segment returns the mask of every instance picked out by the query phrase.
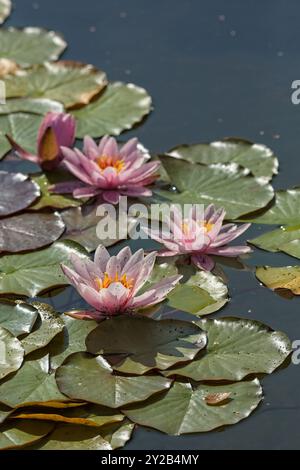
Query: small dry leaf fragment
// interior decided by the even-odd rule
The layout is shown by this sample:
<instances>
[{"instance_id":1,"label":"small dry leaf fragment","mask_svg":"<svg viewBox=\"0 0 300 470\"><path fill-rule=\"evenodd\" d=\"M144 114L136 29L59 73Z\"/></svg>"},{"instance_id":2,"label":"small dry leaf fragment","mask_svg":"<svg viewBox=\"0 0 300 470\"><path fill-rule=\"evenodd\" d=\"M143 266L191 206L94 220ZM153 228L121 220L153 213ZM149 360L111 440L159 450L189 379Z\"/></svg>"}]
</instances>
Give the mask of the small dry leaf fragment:
<instances>
[{"instance_id":1,"label":"small dry leaf fragment","mask_svg":"<svg viewBox=\"0 0 300 470\"><path fill-rule=\"evenodd\" d=\"M212 406L225 404L228 400L230 398L231 394L230 392L220 392L218 393L214 393L206 395L206 396L204 399L207 405L208 405Z\"/></svg>"}]
</instances>

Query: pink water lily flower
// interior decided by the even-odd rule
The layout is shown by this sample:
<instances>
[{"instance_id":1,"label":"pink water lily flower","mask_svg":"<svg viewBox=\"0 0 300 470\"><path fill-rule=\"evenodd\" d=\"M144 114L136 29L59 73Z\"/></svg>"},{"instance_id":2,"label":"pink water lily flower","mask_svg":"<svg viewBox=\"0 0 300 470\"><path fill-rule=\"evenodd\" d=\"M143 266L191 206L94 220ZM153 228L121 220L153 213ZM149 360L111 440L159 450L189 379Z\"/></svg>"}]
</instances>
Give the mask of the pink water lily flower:
<instances>
[{"instance_id":1,"label":"pink water lily flower","mask_svg":"<svg viewBox=\"0 0 300 470\"><path fill-rule=\"evenodd\" d=\"M83 152L76 148L71 150L62 146L62 152L64 156L64 164L68 169L79 181L68 183L59 183L52 188L52 192L63 193L73 193L73 198L83 198L101 195L106 202L113 204L118 204L120 195L135 196L152 196L152 191L147 186L152 183L156 178L155 174L160 164L159 162L146 162L149 157L149 155L142 151L138 141L135 137L121 147L118 146L117 142L114 138L107 136L103 137L98 145L91 137L86 136L84 140Z\"/></svg>"},{"instance_id":2,"label":"pink water lily flower","mask_svg":"<svg viewBox=\"0 0 300 470\"><path fill-rule=\"evenodd\" d=\"M72 147L75 141L76 125L75 118L69 114L49 112L44 118L38 130L37 143L37 150L36 154L31 154L24 149L8 135L7 137L12 147L22 159L28 160L41 166L45 170L50 170L58 166L63 158L61 150L61 146Z\"/></svg>"},{"instance_id":3,"label":"pink water lily flower","mask_svg":"<svg viewBox=\"0 0 300 470\"><path fill-rule=\"evenodd\" d=\"M208 271L212 270L214 266L214 260L208 255L218 255L228 257L235 257L252 251L249 246L227 246L229 242L235 239L249 228L250 224L245 224L238 226L232 223L223 225L223 221L227 212L223 209L216 210L214 205L209 205L204 212L199 211L195 205L191 208L188 218L184 219L181 210L174 205L171 208L171 215L167 221L168 228L163 233L158 230L146 230L152 238L165 246L165 248L158 252L158 256L167 256L190 255L191 262L197 267Z\"/></svg>"},{"instance_id":4,"label":"pink water lily flower","mask_svg":"<svg viewBox=\"0 0 300 470\"><path fill-rule=\"evenodd\" d=\"M96 251L94 261L86 260L73 255L71 259L73 270L62 264L62 270L71 283L90 306L96 310L88 311L72 312L72 316L82 319L100 319L104 317L133 312L140 309L154 305L164 300L168 294L183 276L177 275L164 279L147 290L140 292L144 285L149 279L153 269L157 253L153 252L145 256L142 248L133 254L129 247L125 247L115 256L111 256L104 246L100 245Z\"/></svg>"}]
</instances>

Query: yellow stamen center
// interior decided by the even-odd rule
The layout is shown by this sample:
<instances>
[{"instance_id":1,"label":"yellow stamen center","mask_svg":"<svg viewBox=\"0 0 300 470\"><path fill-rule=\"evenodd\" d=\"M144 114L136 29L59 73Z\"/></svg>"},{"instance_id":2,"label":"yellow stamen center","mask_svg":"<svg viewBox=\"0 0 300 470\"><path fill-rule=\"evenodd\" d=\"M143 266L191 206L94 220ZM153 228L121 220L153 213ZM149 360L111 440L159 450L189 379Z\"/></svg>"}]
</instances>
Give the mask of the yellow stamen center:
<instances>
[{"instance_id":1,"label":"yellow stamen center","mask_svg":"<svg viewBox=\"0 0 300 470\"><path fill-rule=\"evenodd\" d=\"M103 279L97 278L95 279L98 289L100 290L104 288L108 288L112 283L120 282L125 288L130 289L133 287L133 279L127 279L127 275L125 274L120 277L118 273L116 273L114 277L110 277L106 271Z\"/></svg>"},{"instance_id":2,"label":"yellow stamen center","mask_svg":"<svg viewBox=\"0 0 300 470\"><path fill-rule=\"evenodd\" d=\"M188 235L189 233L189 228L188 223L184 222L182 224L182 230L184 234L184 235Z\"/></svg>"},{"instance_id":3,"label":"yellow stamen center","mask_svg":"<svg viewBox=\"0 0 300 470\"><path fill-rule=\"evenodd\" d=\"M203 226L206 232L207 232L211 231L214 226L214 224L209 223L205 222L204 224L203 222Z\"/></svg>"},{"instance_id":4,"label":"yellow stamen center","mask_svg":"<svg viewBox=\"0 0 300 470\"><path fill-rule=\"evenodd\" d=\"M96 159L96 161L102 173L108 167L114 168L117 172L118 173L124 169L125 163L123 159L120 159L114 160L112 156L102 155Z\"/></svg>"}]
</instances>

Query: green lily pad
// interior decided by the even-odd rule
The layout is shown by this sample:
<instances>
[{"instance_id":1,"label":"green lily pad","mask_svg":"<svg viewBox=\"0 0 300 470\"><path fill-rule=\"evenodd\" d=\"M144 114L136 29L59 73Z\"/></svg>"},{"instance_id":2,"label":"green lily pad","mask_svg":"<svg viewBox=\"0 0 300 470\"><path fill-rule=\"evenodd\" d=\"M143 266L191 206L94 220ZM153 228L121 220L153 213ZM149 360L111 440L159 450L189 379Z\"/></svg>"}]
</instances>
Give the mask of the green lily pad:
<instances>
[{"instance_id":1,"label":"green lily pad","mask_svg":"<svg viewBox=\"0 0 300 470\"><path fill-rule=\"evenodd\" d=\"M195 357L198 352L206 346L206 335L200 328L190 323L177 320L165 320L157 321L149 318L120 316L108 320L102 321L97 328L90 333L86 340L87 350L93 354L97 354L112 355L114 369L124 373L141 374L153 369L159 369L164 370L177 363L190 361Z\"/></svg>"},{"instance_id":2,"label":"green lily pad","mask_svg":"<svg viewBox=\"0 0 300 470\"><path fill-rule=\"evenodd\" d=\"M0 302L0 325L7 330L16 337L21 335L30 333L35 323L38 316L37 310L32 306L25 303L16 302L4 300Z\"/></svg>"},{"instance_id":3,"label":"green lily pad","mask_svg":"<svg viewBox=\"0 0 300 470\"><path fill-rule=\"evenodd\" d=\"M97 215L97 210L98 204L93 205L86 205L82 207L73 208L63 212L62 215L66 227L66 231L62 239L68 239L79 243L89 252L95 251L99 244L101 244L107 247L111 246L118 242L120 238L110 239L100 239L97 235L97 226L102 219L102 217ZM106 218L106 224L110 223L109 219ZM111 223L115 223L114 219Z\"/></svg>"},{"instance_id":4,"label":"green lily pad","mask_svg":"<svg viewBox=\"0 0 300 470\"><path fill-rule=\"evenodd\" d=\"M30 211L38 211L42 209L48 208L63 209L71 207L77 207L82 204L82 200L74 199L73 197L69 196L52 193L49 192L49 187L54 183L53 179L53 175L49 174L41 174L39 175L32 175L31 178L38 185L40 189L41 195L40 199L30 207Z\"/></svg>"},{"instance_id":5,"label":"green lily pad","mask_svg":"<svg viewBox=\"0 0 300 470\"><path fill-rule=\"evenodd\" d=\"M50 432L53 428L55 424L48 422L44 422L38 423L34 421L28 421L24 422L11 422L4 425L0 430L0 450L16 449L31 445L33 443L40 440Z\"/></svg>"},{"instance_id":6,"label":"green lily pad","mask_svg":"<svg viewBox=\"0 0 300 470\"><path fill-rule=\"evenodd\" d=\"M116 408L132 402L141 401L160 391L169 389L171 382L159 376L136 376L126 377L113 374L113 369L103 357L99 356L95 357L86 353L75 353L67 358L63 365L56 370L56 379L59 389L70 398L83 400L109 407Z\"/></svg>"},{"instance_id":7,"label":"green lily pad","mask_svg":"<svg viewBox=\"0 0 300 470\"><path fill-rule=\"evenodd\" d=\"M37 309L40 317L40 324L38 328L23 339L21 343L25 351L25 355L42 348L48 345L52 340L55 336L63 330L65 325L63 320L57 314L53 308L49 305L44 303L38 302L33 302L33 306Z\"/></svg>"},{"instance_id":8,"label":"green lily pad","mask_svg":"<svg viewBox=\"0 0 300 470\"><path fill-rule=\"evenodd\" d=\"M279 227L281 228L266 233L256 238L248 241L252 244L264 250L273 252L284 251L281 247L288 245L291 241L295 241L300 240L300 225L295 227Z\"/></svg>"},{"instance_id":9,"label":"green lily pad","mask_svg":"<svg viewBox=\"0 0 300 470\"><path fill-rule=\"evenodd\" d=\"M58 241L48 248L39 251L22 254L4 256L0 258L0 294L13 294L33 297L44 291L48 290L52 288L69 284L62 272L60 265L62 263L70 265L70 256L73 254L86 258L87 254L81 246L71 241Z\"/></svg>"},{"instance_id":10,"label":"green lily pad","mask_svg":"<svg viewBox=\"0 0 300 470\"><path fill-rule=\"evenodd\" d=\"M85 426L100 427L108 424L120 422L124 420L124 415L111 409L97 405L88 405L82 407L60 410L59 414L54 414L53 410L40 412L36 410L21 410L18 414L13 416L14 419L26 419L42 421L46 421L63 422L71 424L77 424Z\"/></svg>"},{"instance_id":11,"label":"green lily pad","mask_svg":"<svg viewBox=\"0 0 300 470\"><path fill-rule=\"evenodd\" d=\"M46 355L39 359L26 360L23 365L13 377L1 383L0 392L0 402L13 408L25 406L39 405L42 401L46 407L47 402L67 402L71 400L60 392L57 387L54 374L52 374L49 365L49 356Z\"/></svg>"},{"instance_id":12,"label":"green lily pad","mask_svg":"<svg viewBox=\"0 0 300 470\"><path fill-rule=\"evenodd\" d=\"M106 74L92 66L72 61L62 61L54 63L46 63L34 66L30 69L5 77L6 92L7 98L24 97L45 98L63 103L67 109L76 105L85 105L107 85Z\"/></svg>"},{"instance_id":13,"label":"green lily pad","mask_svg":"<svg viewBox=\"0 0 300 470\"><path fill-rule=\"evenodd\" d=\"M16 99L9 99L5 104L1 104L0 111L0 115L5 115L13 113L29 113L33 114L44 115L48 112L53 112L60 113L64 112L64 108L62 104L56 101L48 99L41 99L21 98Z\"/></svg>"},{"instance_id":14,"label":"green lily pad","mask_svg":"<svg viewBox=\"0 0 300 470\"><path fill-rule=\"evenodd\" d=\"M126 84L118 82L117 83L109 84L98 100L88 105L83 108L72 112L77 121L77 137L82 139L85 135L89 135L95 138L105 135L119 135L122 131L130 129L136 124L140 122L142 118L150 113L151 109L151 98L145 90L132 84Z\"/></svg>"},{"instance_id":15,"label":"green lily pad","mask_svg":"<svg viewBox=\"0 0 300 470\"><path fill-rule=\"evenodd\" d=\"M119 423L115 423L104 426L101 430L101 434L111 445L113 450L118 449L124 446L130 439L135 426L135 424L130 422L127 419L125 422Z\"/></svg>"},{"instance_id":16,"label":"green lily pad","mask_svg":"<svg viewBox=\"0 0 300 470\"><path fill-rule=\"evenodd\" d=\"M167 153L174 157L183 159L193 163L199 163L207 165L218 164L235 163L245 168L250 170L255 177L259 177L262 182L267 182L271 180L274 174L278 174L278 161L271 150L264 145L236 139L227 139L220 141L216 141L208 144L204 143L189 145L185 145L177 146Z\"/></svg>"},{"instance_id":17,"label":"green lily pad","mask_svg":"<svg viewBox=\"0 0 300 470\"><path fill-rule=\"evenodd\" d=\"M39 249L51 244L60 238L65 229L65 225L59 213L53 213L43 214L39 213L35 214L27 213L0 220L0 251L15 253L23 251L29 251Z\"/></svg>"},{"instance_id":18,"label":"green lily pad","mask_svg":"<svg viewBox=\"0 0 300 470\"><path fill-rule=\"evenodd\" d=\"M95 429L83 426L64 424L59 424L46 440L42 442L37 446L34 446L36 450L87 450L112 450L111 444L102 437L97 429Z\"/></svg>"},{"instance_id":19,"label":"green lily pad","mask_svg":"<svg viewBox=\"0 0 300 470\"><path fill-rule=\"evenodd\" d=\"M12 414L14 410L10 408L5 406L5 405L0 404L0 424L1 424Z\"/></svg>"},{"instance_id":20,"label":"green lily pad","mask_svg":"<svg viewBox=\"0 0 300 470\"><path fill-rule=\"evenodd\" d=\"M271 267L267 266L261 266L256 268L256 276L264 285L273 290L280 289L285 289L289 290L296 295L300 295L300 266Z\"/></svg>"},{"instance_id":21,"label":"green lily pad","mask_svg":"<svg viewBox=\"0 0 300 470\"><path fill-rule=\"evenodd\" d=\"M0 327L0 380L2 379L11 373L17 371L21 366L23 362L24 354L24 350L19 340L13 336L10 332L2 327Z\"/></svg>"},{"instance_id":22,"label":"green lily pad","mask_svg":"<svg viewBox=\"0 0 300 470\"><path fill-rule=\"evenodd\" d=\"M208 319L197 321L197 325L207 332L208 338L208 346L201 356L189 364L182 367L167 371L164 374L168 376L177 375L188 377L196 381L209 380L223 380L238 381L251 374L266 373L270 374L282 364L291 352L291 343L287 336L282 332L274 331L262 323L255 321L229 317L221 319L209 320Z\"/></svg>"},{"instance_id":23,"label":"green lily pad","mask_svg":"<svg viewBox=\"0 0 300 470\"><path fill-rule=\"evenodd\" d=\"M227 219L234 219L240 217L244 214L263 208L272 200L274 193L270 185L263 184L254 178L238 168L230 166L209 167L204 165L194 164L175 158L165 156L161 158L162 163L178 192L163 190L155 190L155 194L173 203L185 204L189 203L194 204L203 204L207 205L213 203L218 207L223 207L226 211L227 215Z\"/></svg>"},{"instance_id":24,"label":"green lily pad","mask_svg":"<svg viewBox=\"0 0 300 470\"><path fill-rule=\"evenodd\" d=\"M76 352L86 351L85 340L89 333L97 327L97 322L91 320L87 321L78 320L67 315L60 315L65 325L63 331L58 335L54 339L49 346L50 359L51 367L53 370L58 368L64 361L67 357Z\"/></svg>"},{"instance_id":25,"label":"green lily pad","mask_svg":"<svg viewBox=\"0 0 300 470\"><path fill-rule=\"evenodd\" d=\"M57 60L66 47L66 44L61 35L53 31L47 31L40 28L32 27L28 27L23 29L9 28L0 30L0 57L12 60L25 67L34 64L42 63L48 60Z\"/></svg>"},{"instance_id":26,"label":"green lily pad","mask_svg":"<svg viewBox=\"0 0 300 470\"><path fill-rule=\"evenodd\" d=\"M260 215L254 214L255 218L249 220L253 223L276 225L296 226L300 224L300 215L299 211L300 197L300 188L292 188L294 189L282 190L275 192L275 198L274 202L269 209Z\"/></svg>"},{"instance_id":27,"label":"green lily pad","mask_svg":"<svg viewBox=\"0 0 300 470\"><path fill-rule=\"evenodd\" d=\"M29 153L36 154L36 144L37 134L43 117L40 115L25 113L14 113L6 115L0 115L0 159L6 155L12 147L5 136L8 135L21 146L25 148Z\"/></svg>"},{"instance_id":28,"label":"green lily pad","mask_svg":"<svg viewBox=\"0 0 300 470\"><path fill-rule=\"evenodd\" d=\"M30 180L27 176L20 173L9 173L4 171L0 171L0 185L1 189L0 198L0 217L1 217L13 214L27 208L39 195L39 190L36 184ZM0 252L1 250L1 244L0 246Z\"/></svg>"},{"instance_id":29,"label":"green lily pad","mask_svg":"<svg viewBox=\"0 0 300 470\"><path fill-rule=\"evenodd\" d=\"M7 18L10 15L12 7L11 0L0 0L0 24L2 24Z\"/></svg>"},{"instance_id":30,"label":"green lily pad","mask_svg":"<svg viewBox=\"0 0 300 470\"><path fill-rule=\"evenodd\" d=\"M175 309L201 316L215 312L224 306L228 300L228 289L221 279L209 272L198 271L189 265L180 265L176 266L174 259L172 258L168 261L156 262L149 281L145 286L143 290L149 290L151 286L161 281L165 278L175 275L179 273L184 276L180 283L169 294L167 300L166 305Z\"/></svg>"},{"instance_id":31,"label":"green lily pad","mask_svg":"<svg viewBox=\"0 0 300 470\"><path fill-rule=\"evenodd\" d=\"M201 385L194 388L188 383L174 383L173 387L162 397L155 397L151 399L145 404L132 406L122 411L134 422L138 424L154 428L171 435L176 435L199 432L207 432L222 426L235 424L249 416L259 404L262 399L262 390L259 381L256 379L250 382L242 382L229 385L221 385L217 386ZM227 402L217 407L209 405L207 402L211 395L218 393L227 394L230 398Z\"/></svg>"}]
</instances>

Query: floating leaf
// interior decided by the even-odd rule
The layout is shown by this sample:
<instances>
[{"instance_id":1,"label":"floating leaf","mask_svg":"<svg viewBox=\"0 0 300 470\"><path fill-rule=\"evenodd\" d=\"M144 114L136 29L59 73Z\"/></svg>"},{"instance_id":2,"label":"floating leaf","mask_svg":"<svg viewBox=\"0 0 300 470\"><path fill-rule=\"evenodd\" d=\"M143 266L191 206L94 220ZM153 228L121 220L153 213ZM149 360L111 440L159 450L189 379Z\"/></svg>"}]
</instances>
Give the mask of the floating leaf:
<instances>
[{"instance_id":1,"label":"floating leaf","mask_svg":"<svg viewBox=\"0 0 300 470\"><path fill-rule=\"evenodd\" d=\"M50 435L47 440L38 445L35 449L42 450L112 450L112 448L108 441L104 440L97 429L95 429L83 426L70 425L66 424L62 424L57 426L55 430Z\"/></svg>"},{"instance_id":2,"label":"floating leaf","mask_svg":"<svg viewBox=\"0 0 300 470\"><path fill-rule=\"evenodd\" d=\"M57 387L54 375L50 370L49 365L49 356L47 355L39 359L26 360L23 365L13 377L1 383L0 390L0 402L10 407L14 408L26 405L27 406L38 405L42 402L49 407L49 402L66 402L70 401L67 397L60 393Z\"/></svg>"},{"instance_id":3,"label":"floating leaf","mask_svg":"<svg viewBox=\"0 0 300 470\"><path fill-rule=\"evenodd\" d=\"M63 209L71 207L76 207L82 204L82 201L69 196L52 193L49 192L49 187L54 184L53 177L53 171L52 174L48 174L32 175L31 179L37 183L40 189L41 195L40 199L30 207L30 211L37 211L46 208L50 208Z\"/></svg>"},{"instance_id":4,"label":"floating leaf","mask_svg":"<svg viewBox=\"0 0 300 470\"><path fill-rule=\"evenodd\" d=\"M63 365L56 371L56 379L59 389L66 395L70 397L114 408L133 402L141 401L160 391L164 390L170 387L171 382L158 376L150 376L126 377L113 374L113 369L105 359L101 356L95 357L86 353L75 353L67 358Z\"/></svg>"},{"instance_id":5,"label":"floating leaf","mask_svg":"<svg viewBox=\"0 0 300 470\"><path fill-rule=\"evenodd\" d=\"M206 335L200 328L190 323L177 320L167 320L157 321L152 319L137 317L121 316L107 320L102 321L97 328L90 333L87 338L86 343L88 351L94 354L99 354L112 355L113 361L113 368L124 373L141 374L153 369L166 369L175 364L192 360L198 352L206 346Z\"/></svg>"},{"instance_id":6,"label":"floating leaf","mask_svg":"<svg viewBox=\"0 0 300 470\"><path fill-rule=\"evenodd\" d=\"M62 410L61 409L60 414L53 414L53 411L40 413L35 410L33 411L24 410L16 415L13 416L13 419L25 419L60 422L64 422L72 424L78 424L86 426L99 427L112 423L120 422L124 420L124 415L111 409L97 405L89 405L84 407ZM1 409L0 411L0 417L1 415Z\"/></svg>"},{"instance_id":7,"label":"floating leaf","mask_svg":"<svg viewBox=\"0 0 300 470\"><path fill-rule=\"evenodd\" d=\"M113 450L123 447L130 439L135 426L135 424L130 422L127 420L121 423L116 423L104 426L101 430L101 434L111 445Z\"/></svg>"},{"instance_id":8,"label":"floating leaf","mask_svg":"<svg viewBox=\"0 0 300 470\"><path fill-rule=\"evenodd\" d=\"M34 325L37 318L38 314L37 310L32 306L25 303L16 302L4 300L0 302L0 325L17 337L21 335L26 333L30 333Z\"/></svg>"},{"instance_id":9,"label":"floating leaf","mask_svg":"<svg viewBox=\"0 0 300 470\"><path fill-rule=\"evenodd\" d=\"M11 5L11 0L0 0L0 24L2 24L10 14L11 13L12 3Z\"/></svg>"},{"instance_id":10,"label":"floating leaf","mask_svg":"<svg viewBox=\"0 0 300 470\"><path fill-rule=\"evenodd\" d=\"M218 207L223 207L226 211L227 215L227 219L234 219L248 213L264 207L270 202L273 197L273 190L271 186L262 184L256 179L251 176L245 174L240 169L229 166L211 167L203 165L197 165L175 158L165 156L160 159L173 184L177 188L178 192L163 190L155 190L156 195L164 198L173 203L186 204L203 204L207 205L213 203Z\"/></svg>"},{"instance_id":11,"label":"floating leaf","mask_svg":"<svg viewBox=\"0 0 300 470\"><path fill-rule=\"evenodd\" d=\"M273 252L284 251L283 248L287 245L292 241L296 240L300 240L300 226L294 227L279 227L281 228L266 233L248 242L262 249Z\"/></svg>"},{"instance_id":12,"label":"floating leaf","mask_svg":"<svg viewBox=\"0 0 300 470\"><path fill-rule=\"evenodd\" d=\"M54 427L53 423L49 423L43 422L38 423L34 421L28 421L24 422L14 422L6 424L0 430L0 450L15 449L24 447L29 445L41 439L49 433Z\"/></svg>"},{"instance_id":13,"label":"floating leaf","mask_svg":"<svg viewBox=\"0 0 300 470\"><path fill-rule=\"evenodd\" d=\"M45 63L41 65L37 65L25 71L16 72L18 73L5 77L6 93L8 98L25 97L45 98L63 103L66 109L80 104L85 105L106 86L107 82L105 73L93 67L93 66L71 61L61 61L54 63Z\"/></svg>"},{"instance_id":14,"label":"floating leaf","mask_svg":"<svg viewBox=\"0 0 300 470\"><path fill-rule=\"evenodd\" d=\"M42 116L28 113L15 113L7 115L0 115L0 160L12 148L6 137L7 134L15 141L29 152L35 154L36 152L36 142L38 130L42 120Z\"/></svg>"},{"instance_id":15,"label":"floating leaf","mask_svg":"<svg viewBox=\"0 0 300 470\"><path fill-rule=\"evenodd\" d=\"M287 336L281 332L273 331L268 327L263 324L256 321L229 317L221 319L197 321L197 325L207 332L208 338L208 344L207 348L200 357L189 364L163 373L168 376L177 375L188 377L196 381L213 380L223 380L238 381L253 373L271 373L281 365L291 352L291 344Z\"/></svg>"},{"instance_id":16,"label":"floating leaf","mask_svg":"<svg viewBox=\"0 0 300 470\"><path fill-rule=\"evenodd\" d=\"M48 99L40 99L20 98L18 99L11 99L7 100L5 104L1 104L0 111L0 115L4 115L14 113L29 113L33 114L44 115L49 112L63 113L64 109L63 105L59 102Z\"/></svg>"},{"instance_id":17,"label":"floating leaf","mask_svg":"<svg viewBox=\"0 0 300 470\"><path fill-rule=\"evenodd\" d=\"M17 252L35 250L49 245L60 238L65 229L64 223L59 213L39 214L34 214L26 213L20 215L0 220L0 251L9 252Z\"/></svg>"},{"instance_id":18,"label":"floating leaf","mask_svg":"<svg viewBox=\"0 0 300 470\"><path fill-rule=\"evenodd\" d=\"M97 322L91 320L87 321L78 320L67 315L60 315L65 325L63 331L54 339L49 347L51 368L55 369L60 366L67 357L73 353L77 352L86 351L85 341L88 334L98 325Z\"/></svg>"},{"instance_id":19,"label":"floating leaf","mask_svg":"<svg viewBox=\"0 0 300 470\"><path fill-rule=\"evenodd\" d=\"M23 66L42 63L48 60L57 60L66 47L66 44L63 38L57 33L53 31L47 31L40 28L28 27L23 29L9 28L0 30L0 56L14 61Z\"/></svg>"},{"instance_id":20,"label":"floating leaf","mask_svg":"<svg viewBox=\"0 0 300 470\"><path fill-rule=\"evenodd\" d=\"M280 289L285 289L289 290L296 295L300 295L300 266L271 267L267 266L262 266L256 268L256 277L265 285L269 288L273 290Z\"/></svg>"},{"instance_id":21,"label":"floating leaf","mask_svg":"<svg viewBox=\"0 0 300 470\"><path fill-rule=\"evenodd\" d=\"M19 340L13 336L14 335L2 327L0 327L0 380L2 379L11 373L17 371L21 366L23 361L24 355L24 350Z\"/></svg>"},{"instance_id":22,"label":"floating leaf","mask_svg":"<svg viewBox=\"0 0 300 470\"><path fill-rule=\"evenodd\" d=\"M252 219L250 219L252 223L279 225L295 226L300 225L300 215L299 211L300 197L300 188L295 188L291 189L278 191L275 194L275 201L268 210Z\"/></svg>"},{"instance_id":23,"label":"floating leaf","mask_svg":"<svg viewBox=\"0 0 300 470\"><path fill-rule=\"evenodd\" d=\"M98 100L81 109L72 112L77 121L77 138L83 138L86 134L96 138L107 134L112 135L118 135L125 130L131 129L133 125L141 121L143 117L150 113L151 109L151 98L144 89L132 84L118 83L109 84Z\"/></svg>"},{"instance_id":24,"label":"floating leaf","mask_svg":"<svg viewBox=\"0 0 300 470\"><path fill-rule=\"evenodd\" d=\"M80 245L70 241L60 241L47 248L39 251L16 255L8 255L0 258L0 294L13 294L33 297L37 295L41 292L59 286L67 285L68 282L61 270L60 263L70 265L70 257L73 253L83 258L87 258L87 253Z\"/></svg>"},{"instance_id":25,"label":"floating leaf","mask_svg":"<svg viewBox=\"0 0 300 470\"><path fill-rule=\"evenodd\" d=\"M221 279L209 272L201 271L196 271L191 265L180 265L176 266L173 259L167 262L157 262L155 265L149 281L145 286L145 290L150 289L152 285L161 281L165 278L178 274L178 270L184 277L183 279L168 296L167 305L170 307L200 316L209 314L215 312L225 305L228 300L228 289Z\"/></svg>"},{"instance_id":26,"label":"floating leaf","mask_svg":"<svg viewBox=\"0 0 300 470\"><path fill-rule=\"evenodd\" d=\"M0 404L0 424L1 424L12 414L14 410L10 408L5 406L5 405Z\"/></svg>"},{"instance_id":27,"label":"floating leaf","mask_svg":"<svg viewBox=\"0 0 300 470\"><path fill-rule=\"evenodd\" d=\"M1 189L0 198L0 217L12 214L27 208L39 195L39 190L36 184L30 180L27 176L20 173L9 173L4 171L0 171L0 185Z\"/></svg>"},{"instance_id":28,"label":"floating leaf","mask_svg":"<svg viewBox=\"0 0 300 470\"><path fill-rule=\"evenodd\" d=\"M171 435L176 435L199 432L207 432L225 425L229 425L234 424L249 416L258 405L262 399L262 390L258 380L256 379L250 382L242 382L229 385L214 386L202 385L194 388L188 383L174 383L173 387L162 397L161 396L152 398L146 403L142 405L134 405L122 411L135 423L154 428ZM217 393L230 393L231 400L217 409L207 404L206 397Z\"/></svg>"},{"instance_id":29,"label":"floating leaf","mask_svg":"<svg viewBox=\"0 0 300 470\"><path fill-rule=\"evenodd\" d=\"M63 220L66 226L66 231L63 238L72 240L81 244L89 252L95 251L99 244L102 244L107 247L111 246L119 241L119 237L112 239L109 238L101 240L97 235L97 224L104 218L98 215L97 214L97 210L98 204L89 206L90 205L71 209L62 213ZM106 223L110 224L110 219L106 218ZM115 223L114 219L111 223Z\"/></svg>"},{"instance_id":30,"label":"floating leaf","mask_svg":"<svg viewBox=\"0 0 300 470\"><path fill-rule=\"evenodd\" d=\"M63 320L59 317L53 308L49 305L44 303L38 302L33 302L34 307L36 308L39 314L41 322L38 329L31 333L22 340L22 345L25 351L25 355L44 347L49 344L56 335L62 331L65 325Z\"/></svg>"},{"instance_id":31,"label":"floating leaf","mask_svg":"<svg viewBox=\"0 0 300 470\"><path fill-rule=\"evenodd\" d=\"M250 170L255 177L259 177L262 182L268 182L278 171L278 161L271 150L264 145L260 144L255 144L244 140L234 139L226 139L221 141L217 141L207 144L203 143L191 145L182 145L174 148L167 153L173 157L186 160L192 163L199 163L207 165L218 164L235 163L245 168Z\"/></svg>"}]
</instances>

